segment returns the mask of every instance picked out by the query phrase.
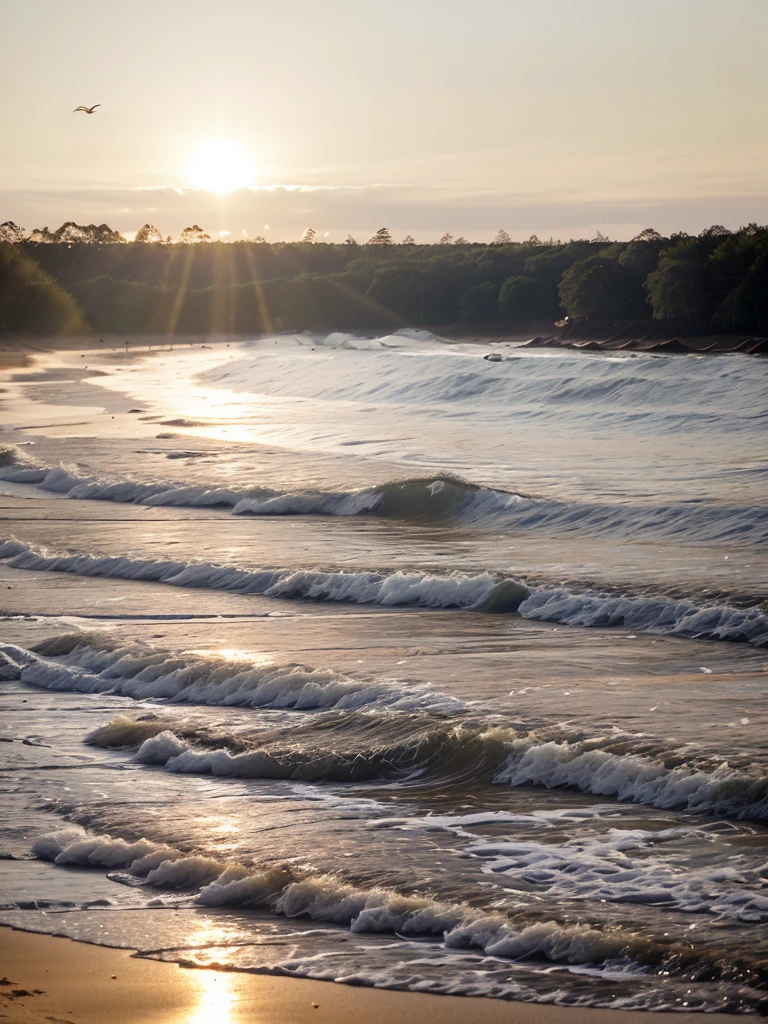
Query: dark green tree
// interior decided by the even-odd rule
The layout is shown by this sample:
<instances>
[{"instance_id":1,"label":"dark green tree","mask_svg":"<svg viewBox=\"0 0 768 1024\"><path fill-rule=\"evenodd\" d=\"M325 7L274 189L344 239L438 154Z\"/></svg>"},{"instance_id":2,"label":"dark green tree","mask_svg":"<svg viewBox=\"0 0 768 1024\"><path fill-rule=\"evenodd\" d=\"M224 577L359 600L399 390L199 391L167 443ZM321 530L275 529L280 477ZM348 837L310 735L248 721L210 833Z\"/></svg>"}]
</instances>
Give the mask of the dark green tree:
<instances>
[{"instance_id":1,"label":"dark green tree","mask_svg":"<svg viewBox=\"0 0 768 1024\"><path fill-rule=\"evenodd\" d=\"M529 277L518 275L508 278L504 281L499 292L498 311L501 319L510 321L531 319L540 314L539 297L539 289L536 281Z\"/></svg>"},{"instance_id":2,"label":"dark green tree","mask_svg":"<svg viewBox=\"0 0 768 1024\"><path fill-rule=\"evenodd\" d=\"M685 320L691 325L704 319L711 312L711 302L707 293L702 248L696 239L682 241L668 250L661 256L658 267L647 278L646 287L654 318Z\"/></svg>"},{"instance_id":3,"label":"dark green tree","mask_svg":"<svg viewBox=\"0 0 768 1024\"><path fill-rule=\"evenodd\" d=\"M390 231L386 228L382 228L377 231L373 237L368 240L367 245L393 245L393 240Z\"/></svg>"},{"instance_id":4,"label":"dark green tree","mask_svg":"<svg viewBox=\"0 0 768 1024\"><path fill-rule=\"evenodd\" d=\"M0 243L0 332L7 333L13 332L37 334L41 333L63 335L83 332L88 328L73 298L42 271L34 260L22 254L16 246L8 243Z\"/></svg>"},{"instance_id":5,"label":"dark green tree","mask_svg":"<svg viewBox=\"0 0 768 1024\"><path fill-rule=\"evenodd\" d=\"M576 263L564 273L558 288L561 303L569 315L599 318L612 318L620 316L624 311L626 303L621 291L621 278L619 270L618 253L605 254L600 252Z\"/></svg>"},{"instance_id":6,"label":"dark green tree","mask_svg":"<svg viewBox=\"0 0 768 1024\"><path fill-rule=\"evenodd\" d=\"M497 311L499 292L498 286L488 281L468 288L462 297L461 304L460 319L464 321L485 321L494 319Z\"/></svg>"}]
</instances>

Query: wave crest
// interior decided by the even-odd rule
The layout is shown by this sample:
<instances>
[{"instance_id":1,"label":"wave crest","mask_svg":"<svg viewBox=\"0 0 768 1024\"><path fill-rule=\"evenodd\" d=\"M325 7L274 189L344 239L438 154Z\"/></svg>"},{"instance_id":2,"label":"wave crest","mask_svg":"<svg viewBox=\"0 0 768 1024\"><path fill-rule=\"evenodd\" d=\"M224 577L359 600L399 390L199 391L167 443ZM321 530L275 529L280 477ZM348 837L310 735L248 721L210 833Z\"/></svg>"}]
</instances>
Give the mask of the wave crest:
<instances>
[{"instance_id":1,"label":"wave crest","mask_svg":"<svg viewBox=\"0 0 768 1024\"><path fill-rule=\"evenodd\" d=\"M435 521L485 529L534 530L624 538L649 536L698 544L722 543L757 544L768 542L768 509L762 505L742 506L695 502L671 502L663 505L553 500L480 486L450 474L391 481L372 488L350 491L278 491L262 488L239 490L221 486L215 481L204 485L168 481L110 480L84 475L74 466L42 467L17 451L0 460L0 480L31 485L75 499L176 507L222 507L235 515L280 516L292 515L347 516L372 515L409 521Z\"/></svg>"},{"instance_id":2,"label":"wave crest","mask_svg":"<svg viewBox=\"0 0 768 1024\"><path fill-rule=\"evenodd\" d=\"M422 572L326 572L315 570L246 569L206 563L136 560L126 557L88 555L52 555L42 549L11 539L0 542L0 560L13 568L68 573L91 577L144 580L182 587L195 587L275 598L354 603L390 607L403 606L520 614L524 618L588 627L624 626L643 632L688 638L745 642L757 647L768 646L768 615L761 607L737 608L726 605L698 605L693 602L660 596L636 597L546 587L532 588L516 580L487 573L472 576L457 572L441 575Z\"/></svg>"}]
</instances>

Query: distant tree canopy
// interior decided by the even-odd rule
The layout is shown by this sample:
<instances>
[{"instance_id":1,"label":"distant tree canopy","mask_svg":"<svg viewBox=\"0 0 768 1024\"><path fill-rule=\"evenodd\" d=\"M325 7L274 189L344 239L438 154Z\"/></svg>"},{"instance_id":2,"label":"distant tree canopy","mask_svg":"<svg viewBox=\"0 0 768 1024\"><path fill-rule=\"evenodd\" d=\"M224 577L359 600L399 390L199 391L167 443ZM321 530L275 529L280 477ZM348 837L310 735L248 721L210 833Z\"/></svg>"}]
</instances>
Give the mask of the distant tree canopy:
<instances>
[{"instance_id":1,"label":"distant tree canopy","mask_svg":"<svg viewBox=\"0 0 768 1024\"><path fill-rule=\"evenodd\" d=\"M16 246L0 241L0 333L69 334L87 331L87 326L73 297L55 283L47 274L43 272L34 260L22 254Z\"/></svg>"},{"instance_id":2,"label":"distant tree canopy","mask_svg":"<svg viewBox=\"0 0 768 1024\"><path fill-rule=\"evenodd\" d=\"M193 225L182 230L179 239L180 243L185 243L190 244L210 242L211 238L199 225Z\"/></svg>"},{"instance_id":3,"label":"distant tree canopy","mask_svg":"<svg viewBox=\"0 0 768 1024\"><path fill-rule=\"evenodd\" d=\"M482 321L556 321L566 314L611 322L666 320L677 330L707 332L762 332L768 324L768 228L751 224L733 233L718 225L695 236L680 234L665 238L649 227L629 242L612 242L599 234L591 240L543 241L534 236L517 243L502 229L491 244L470 243L446 233L437 245L420 245L409 235L398 245L385 227L362 245L350 236L341 244L326 243L310 228L300 242L269 244L261 236L252 240L215 241L196 223L184 230L174 245L152 224L144 224L131 244L106 225L78 225L70 221L54 231L42 227L29 234L9 220L0 226L4 262L0 330L82 330L84 319L94 331L169 333L372 328Z\"/></svg>"},{"instance_id":4,"label":"distant tree canopy","mask_svg":"<svg viewBox=\"0 0 768 1024\"><path fill-rule=\"evenodd\" d=\"M93 244L104 244L125 243L126 239L122 235L105 224L98 225L79 225L71 221L63 224L56 231L50 232L47 227L40 229L36 229L31 233L29 241L41 243Z\"/></svg>"},{"instance_id":5,"label":"distant tree canopy","mask_svg":"<svg viewBox=\"0 0 768 1024\"><path fill-rule=\"evenodd\" d=\"M135 237L135 242L144 243L164 243L166 240L160 231L154 225L146 224L140 228Z\"/></svg>"},{"instance_id":6,"label":"distant tree canopy","mask_svg":"<svg viewBox=\"0 0 768 1024\"><path fill-rule=\"evenodd\" d=\"M7 221L0 225L0 242L6 242L12 244L17 244L25 240L25 231L12 221Z\"/></svg>"},{"instance_id":7,"label":"distant tree canopy","mask_svg":"<svg viewBox=\"0 0 768 1024\"><path fill-rule=\"evenodd\" d=\"M368 245L393 245L393 240L390 231L386 228L380 228L368 242Z\"/></svg>"}]
</instances>

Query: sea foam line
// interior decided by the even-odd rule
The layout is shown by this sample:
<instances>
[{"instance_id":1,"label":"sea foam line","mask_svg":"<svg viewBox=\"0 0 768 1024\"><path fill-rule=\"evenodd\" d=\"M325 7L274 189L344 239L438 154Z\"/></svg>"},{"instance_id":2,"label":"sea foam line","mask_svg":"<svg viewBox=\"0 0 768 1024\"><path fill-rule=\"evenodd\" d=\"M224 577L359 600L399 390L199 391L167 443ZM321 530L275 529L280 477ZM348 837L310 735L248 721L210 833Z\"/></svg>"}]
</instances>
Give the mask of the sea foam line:
<instances>
[{"instance_id":1,"label":"sea foam line","mask_svg":"<svg viewBox=\"0 0 768 1024\"><path fill-rule=\"evenodd\" d=\"M186 854L175 848L143 839L132 841L71 831L43 837L32 845L35 856L61 866L78 865L126 871L147 886L159 889L196 889L195 903L208 907L261 908L287 918L300 918L345 927L356 933L394 933L407 938L431 937L440 939L448 949L480 949L488 955L511 960L534 959L560 963L598 963L618 957L646 960L657 951L653 941L619 928L598 929L584 924L566 925L550 920L516 928L503 914L472 909L466 905L443 903L427 898L403 895L383 888L363 889L328 874L317 874L295 865L271 865L260 870L200 854Z\"/></svg>"},{"instance_id":2,"label":"sea foam line","mask_svg":"<svg viewBox=\"0 0 768 1024\"><path fill-rule=\"evenodd\" d=\"M161 721L135 721L121 716L89 734L86 741L94 745L135 747L138 762L159 765L176 773L250 778L353 779L424 768L434 775L450 776L470 769L500 785L564 788L665 809L679 809L753 820L768 820L768 776L741 772L724 763L714 766L699 761L669 769L663 762L664 745L649 748L648 736L623 743L624 752L616 753L616 734L575 741L498 726L465 726L457 716L468 710L460 701L425 686L408 687L398 683L355 680L325 670L294 666L266 666L166 652L136 644L109 649L72 634L43 641L36 652L8 644L0 645L0 679L14 679L52 691L113 694L139 700L163 700L169 703L306 711L379 711L404 717L396 736L383 720L383 733L366 733L366 747L340 755L330 748L299 752L295 758L282 740L277 757L261 746L245 747L243 736L231 750L222 736L207 737L203 748L195 731L179 734ZM423 714L442 716L425 724Z\"/></svg>"},{"instance_id":3,"label":"sea foam line","mask_svg":"<svg viewBox=\"0 0 768 1024\"><path fill-rule=\"evenodd\" d=\"M761 506L733 506L699 503L668 503L664 505L638 505L597 502L570 502L538 498L478 486L450 476L392 481L372 488L346 492L320 491L281 492L262 488L239 490L213 485L162 481L108 480L82 475L72 466L43 467L8 448L9 465L0 466L0 480L31 485L74 499L173 507L205 508L220 507L229 509L233 515L281 516L311 515L344 517L370 515L409 520L438 520L491 529L544 529L559 532L630 538L646 535L697 544L720 543L759 544L768 542L768 508Z\"/></svg>"},{"instance_id":4,"label":"sea foam line","mask_svg":"<svg viewBox=\"0 0 768 1024\"><path fill-rule=\"evenodd\" d=\"M0 644L0 679L14 679L52 691L114 694L138 700L163 700L169 703L301 711L322 710L353 711L370 707L402 712L427 711L449 716L465 709L463 702L422 685L405 686L393 681L358 679L329 670L296 664L266 665L214 657L207 658L186 654L177 655L135 643L118 647L100 646L77 634L67 634L45 640L33 652L11 644Z\"/></svg>"},{"instance_id":5,"label":"sea foam line","mask_svg":"<svg viewBox=\"0 0 768 1024\"><path fill-rule=\"evenodd\" d=\"M768 777L742 773L723 762L711 771L685 765L671 769L650 757L632 753L616 754L604 748L615 744L615 737L585 743L542 739L534 734L519 737L513 729L448 729L434 732L431 744L428 737L417 736L390 749L360 751L343 757L333 751L283 752L277 757L262 747L234 752L224 747L204 749L157 723L136 723L134 729L120 718L88 735L86 741L95 745L112 746L116 736L136 747L135 759L140 763L162 766L172 773L240 778L354 781L386 773L383 768L418 769L420 765L434 774L445 770L450 776L461 765L474 765L474 775L482 774L481 764L496 764L493 784L568 789L667 810L682 810L754 821L768 820ZM768 920L768 898L762 897L762 906Z\"/></svg>"},{"instance_id":6,"label":"sea foam line","mask_svg":"<svg viewBox=\"0 0 768 1024\"><path fill-rule=\"evenodd\" d=\"M768 646L768 615L759 607L740 609L725 605L700 606L693 602L662 597L629 597L547 587L531 588L517 581L487 573L471 576L456 572L442 576L417 572L330 572L288 569L241 569L231 566L84 554L49 554L46 550L13 539L0 541L0 561L13 568L68 573L87 577L128 579L278 598L351 603L387 607L416 607L520 614L524 618L584 627L624 626L635 631L688 638L744 642L759 647Z\"/></svg>"}]
</instances>

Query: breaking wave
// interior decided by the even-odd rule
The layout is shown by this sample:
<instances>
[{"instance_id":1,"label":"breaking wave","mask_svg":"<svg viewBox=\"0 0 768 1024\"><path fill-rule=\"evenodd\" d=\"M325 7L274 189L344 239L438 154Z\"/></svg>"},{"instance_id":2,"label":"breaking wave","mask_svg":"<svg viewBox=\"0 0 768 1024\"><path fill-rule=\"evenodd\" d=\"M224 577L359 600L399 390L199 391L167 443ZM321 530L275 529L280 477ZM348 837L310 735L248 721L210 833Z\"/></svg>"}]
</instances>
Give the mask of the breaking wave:
<instances>
[{"instance_id":1,"label":"breaking wave","mask_svg":"<svg viewBox=\"0 0 768 1024\"><path fill-rule=\"evenodd\" d=\"M139 700L160 699L173 703L249 708L351 711L371 706L398 711L430 711L449 715L465 708L462 702L424 686L409 686L353 678L330 671L298 665L267 665L223 658L173 654L137 644L110 647L108 641L97 643L78 634L67 634L41 642L32 652L10 644L0 644L0 678L15 679L53 691L116 694Z\"/></svg>"},{"instance_id":2,"label":"breaking wave","mask_svg":"<svg viewBox=\"0 0 768 1024\"><path fill-rule=\"evenodd\" d=\"M352 782L416 771L448 782L464 778L487 779L498 785L562 788L668 810L682 810L757 821L768 820L768 777L734 770L726 762L706 771L684 763L672 769L661 760L628 751L615 753L616 737L601 737L579 742L546 740L534 734L521 736L512 728L466 726L433 727L419 732L402 724L407 739L385 746L354 749L347 754L334 749L307 745L273 752L263 747L234 751L221 746L210 750L195 744L195 736L185 740L166 728L142 739L149 730L146 723L139 723L131 745L139 744L135 756L137 762L164 766L173 773L223 777ZM89 735L87 742L111 746L111 731L127 727L119 720ZM763 902L768 919L768 898Z\"/></svg>"},{"instance_id":3,"label":"breaking wave","mask_svg":"<svg viewBox=\"0 0 768 1024\"><path fill-rule=\"evenodd\" d=\"M744 642L759 647L768 645L768 614L760 607L737 608L727 605L704 605L663 596L639 597L591 592L576 592L560 587L530 587L516 580L489 573L470 576L459 572L442 575L418 572L332 572L286 569L242 569L230 566L83 554L50 554L43 549L11 539L0 542L0 561L17 569L68 573L88 577L129 579L286 599L340 602L387 607L402 606L500 613L518 613L525 618L585 627L623 626L642 632L687 638Z\"/></svg>"},{"instance_id":4,"label":"breaking wave","mask_svg":"<svg viewBox=\"0 0 768 1024\"><path fill-rule=\"evenodd\" d=\"M652 940L617 927L599 929L586 924L564 924L553 920L516 924L500 913L473 909L469 906L406 895L382 888L363 889L332 875L322 875L292 864L255 867L198 854L186 854L178 849L144 839L129 843L124 839L68 832L43 837L33 844L33 855L61 866L75 865L125 871L144 885L158 889L196 889L194 900L200 906L262 909L287 918L307 918L316 922L349 928L354 933L390 933L407 938L439 938L448 949L477 949L493 956L515 961L525 959L570 964L598 963L620 957L648 963L660 960L663 952Z\"/></svg>"},{"instance_id":5,"label":"breaking wave","mask_svg":"<svg viewBox=\"0 0 768 1024\"><path fill-rule=\"evenodd\" d=\"M664 505L557 501L481 487L448 475L392 481L374 488L355 491L276 491L261 487L241 490L213 485L137 480L106 480L80 474L73 466L42 467L11 451L11 464L0 464L0 480L28 484L74 499L175 507L221 507L236 515L296 515L347 516L370 515L416 521L445 521L468 527L491 529L540 529L565 534L581 533L627 539L647 536L698 544L729 543L754 545L768 542L768 508L756 505L744 506L699 502L671 502Z\"/></svg>"},{"instance_id":6,"label":"breaking wave","mask_svg":"<svg viewBox=\"0 0 768 1024\"><path fill-rule=\"evenodd\" d=\"M143 839L131 841L109 835L95 835L76 828L45 836L33 843L32 854L57 866L105 869L114 880L149 889L181 892L194 906L259 911L289 919L308 920L319 925L344 928L357 935L391 935L400 941L429 940L447 955L462 951L513 963L585 966L624 974L657 972L663 977L678 976L689 979L732 978L739 968L719 949L694 949L685 940L649 935L620 924L596 924L544 917L533 908L510 916L496 909L474 908L464 903L412 895L383 887L356 884L337 875L315 872L310 866L289 862L244 864ZM712 910L727 919L734 908L724 894L722 906ZM622 846L622 839L615 838L610 845ZM642 845L642 837L636 836L635 846ZM755 980L763 973L758 964Z\"/></svg>"},{"instance_id":7,"label":"breaking wave","mask_svg":"<svg viewBox=\"0 0 768 1024\"><path fill-rule=\"evenodd\" d=\"M7 644L0 646L0 677L56 691L111 694L171 703L336 713L338 717L264 731L251 737L145 715L137 719L121 715L87 735L88 744L105 747L133 747L139 763L163 766L174 773L229 777L351 782L399 775L455 781L465 778L485 779L498 785L564 788L650 806L754 820L768 820L768 776L732 768L727 762L680 754L659 740L616 733L572 740L560 729L543 732L467 719L470 707L428 687L357 680L302 666L266 666L184 654L176 656L141 645L114 648L73 634L43 641L34 652ZM375 717L360 718L357 712L375 713Z\"/></svg>"}]
</instances>

